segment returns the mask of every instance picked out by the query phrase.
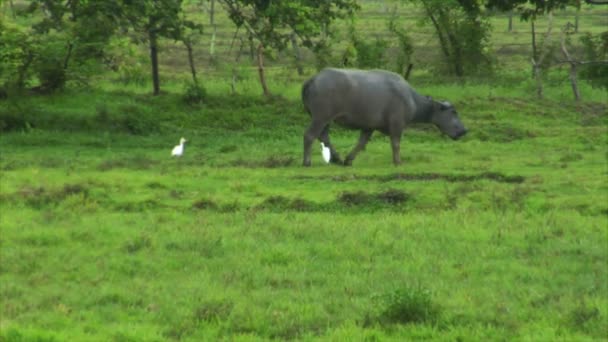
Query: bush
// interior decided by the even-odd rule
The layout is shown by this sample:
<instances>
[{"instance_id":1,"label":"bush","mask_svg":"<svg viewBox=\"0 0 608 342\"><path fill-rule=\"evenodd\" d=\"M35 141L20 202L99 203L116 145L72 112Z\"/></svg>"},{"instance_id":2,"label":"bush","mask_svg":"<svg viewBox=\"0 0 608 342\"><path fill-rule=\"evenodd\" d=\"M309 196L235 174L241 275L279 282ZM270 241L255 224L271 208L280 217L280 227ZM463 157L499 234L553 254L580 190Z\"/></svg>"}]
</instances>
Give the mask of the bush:
<instances>
[{"instance_id":1,"label":"bush","mask_svg":"<svg viewBox=\"0 0 608 342\"><path fill-rule=\"evenodd\" d=\"M379 311L378 309L376 320L384 324L401 324L427 322L437 322L441 312L440 308L432 299L429 291L420 287L407 286L407 287L398 289L392 292L379 297Z\"/></svg>"},{"instance_id":2,"label":"bush","mask_svg":"<svg viewBox=\"0 0 608 342\"><path fill-rule=\"evenodd\" d=\"M399 26L398 23L399 17L395 11L391 16L391 17L388 23L388 29L397 39L398 46L397 47L397 51L395 63L395 72L405 76L407 67L411 62L411 57L414 51L414 48L412 40L404 28Z\"/></svg>"},{"instance_id":3,"label":"bush","mask_svg":"<svg viewBox=\"0 0 608 342\"><path fill-rule=\"evenodd\" d=\"M21 130L25 130L32 126L30 124L27 120L22 114L10 111L6 111L2 110L0 113L0 132L16 131Z\"/></svg>"},{"instance_id":4,"label":"bush","mask_svg":"<svg viewBox=\"0 0 608 342\"><path fill-rule=\"evenodd\" d=\"M39 61L36 66L35 70L38 77L40 81L40 87L43 92L48 93L63 89L65 85L67 79L66 75L66 71L63 67L61 61L55 58L51 57L49 58L45 58Z\"/></svg>"},{"instance_id":5,"label":"bush","mask_svg":"<svg viewBox=\"0 0 608 342\"><path fill-rule=\"evenodd\" d=\"M3 94L0 98L7 97L13 91L19 92L24 88L28 79L28 68L33 58L32 36L26 30L7 20L8 21L0 21L0 90Z\"/></svg>"},{"instance_id":6,"label":"bush","mask_svg":"<svg viewBox=\"0 0 608 342\"><path fill-rule=\"evenodd\" d=\"M346 52L343 65L356 65L356 66L363 69L378 68L385 68L386 61L385 58L385 52L389 46L388 42L384 39L377 37L373 40L364 39L358 35L353 26L352 30L351 39L352 48L354 48L354 52L346 51L356 57L356 61L346 61Z\"/></svg>"},{"instance_id":7,"label":"bush","mask_svg":"<svg viewBox=\"0 0 608 342\"><path fill-rule=\"evenodd\" d=\"M184 93L182 97L184 102L190 105L199 105L204 103L207 98L207 94L206 90L203 86L193 83L188 83L185 87Z\"/></svg>"},{"instance_id":8,"label":"bush","mask_svg":"<svg viewBox=\"0 0 608 342\"><path fill-rule=\"evenodd\" d=\"M19 131L26 131L37 125L36 124L35 119L40 116L40 114L36 107L28 103L21 103L17 100L8 100L4 101L3 106L0 106L0 132Z\"/></svg>"},{"instance_id":9,"label":"bush","mask_svg":"<svg viewBox=\"0 0 608 342\"><path fill-rule=\"evenodd\" d=\"M606 60L608 57L608 31L607 31L595 36L589 33L588 33L580 39L584 47L584 52L586 60L591 61L595 61ZM581 68L581 78L587 80L595 87L608 88L608 65L604 63L583 65Z\"/></svg>"},{"instance_id":10,"label":"bush","mask_svg":"<svg viewBox=\"0 0 608 342\"><path fill-rule=\"evenodd\" d=\"M159 132L161 128L158 119L153 117L146 113L141 111L136 105L126 105L121 108L122 116L118 118L117 122L121 128L131 134L138 135L146 135Z\"/></svg>"}]
</instances>

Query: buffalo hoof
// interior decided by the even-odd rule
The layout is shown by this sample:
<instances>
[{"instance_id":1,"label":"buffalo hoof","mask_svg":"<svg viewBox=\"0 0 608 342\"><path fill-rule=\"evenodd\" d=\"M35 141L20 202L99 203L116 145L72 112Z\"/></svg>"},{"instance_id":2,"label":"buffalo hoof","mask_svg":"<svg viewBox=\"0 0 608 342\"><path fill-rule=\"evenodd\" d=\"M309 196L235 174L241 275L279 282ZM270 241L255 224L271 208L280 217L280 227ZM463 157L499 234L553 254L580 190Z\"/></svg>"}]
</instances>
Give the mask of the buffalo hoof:
<instances>
[{"instance_id":1,"label":"buffalo hoof","mask_svg":"<svg viewBox=\"0 0 608 342\"><path fill-rule=\"evenodd\" d=\"M346 159L343 164L343 166L349 167L352 166L352 160L348 159Z\"/></svg>"},{"instance_id":2,"label":"buffalo hoof","mask_svg":"<svg viewBox=\"0 0 608 342\"><path fill-rule=\"evenodd\" d=\"M311 167L311 163L310 161L306 162L307 161L303 162L302 166L305 167Z\"/></svg>"}]
</instances>

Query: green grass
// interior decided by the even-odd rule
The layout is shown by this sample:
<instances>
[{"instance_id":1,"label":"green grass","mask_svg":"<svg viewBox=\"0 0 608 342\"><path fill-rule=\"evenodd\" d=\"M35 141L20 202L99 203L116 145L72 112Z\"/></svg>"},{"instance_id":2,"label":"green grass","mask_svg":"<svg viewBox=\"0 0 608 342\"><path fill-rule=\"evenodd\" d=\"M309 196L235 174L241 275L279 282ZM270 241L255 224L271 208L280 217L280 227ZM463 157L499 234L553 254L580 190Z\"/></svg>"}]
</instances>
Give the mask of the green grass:
<instances>
[{"instance_id":1,"label":"green grass","mask_svg":"<svg viewBox=\"0 0 608 342\"><path fill-rule=\"evenodd\" d=\"M187 77L184 50L165 40L161 54L162 96L150 96L150 84L120 83L116 75L103 74L91 79L89 88L71 84L63 94L0 99L0 341L324 340L337 341L389 340L490 341L604 341L608 335L608 114L606 92L581 82L582 103L573 103L565 69L554 69L545 76L545 100L535 99L535 83L529 79L528 24L514 20L515 32L506 34L506 17L493 18L493 43L500 61L499 80L471 79L453 84L424 66L434 60L424 54L437 49L431 27L417 27L418 12L408 5L397 8L416 43L415 70L410 81L421 93L454 102L470 134L455 143L427 125L407 129L402 142L403 166L392 166L389 140L378 133L350 168L324 165L315 143L312 168L301 168L302 135L309 121L299 101L301 82L315 71L307 64L305 76L295 76L289 52L267 59L269 86L276 98L262 99L256 71L244 64L238 67L237 95L230 95L233 52L228 52L234 29L223 12L217 15L219 64L208 63L207 47L211 30L207 30L196 50L199 75L210 97L202 105L188 106L181 99ZM388 13L380 2L365 2L357 26L366 35L385 34ZM581 18L581 33L602 31L602 11L585 5ZM358 133L332 127L331 139L343 156L354 146ZM170 151L182 135L189 139L183 159L170 159ZM555 13L555 31L574 16L572 11ZM346 24L337 22L339 41L343 41ZM545 18L538 21L539 32L546 30Z\"/></svg>"},{"instance_id":2,"label":"green grass","mask_svg":"<svg viewBox=\"0 0 608 342\"><path fill-rule=\"evenodd\" d=\"M388 139L378 134L349 168L324 165L316 145L312 168L301 168L302 133L309 121L298 100L299 82L270 84L280 98L260 100L257 86L239 88L240 96L225 96L230 84L220 80L206 82L211 98L202 106L193 107L181 104L179 83L166 86L168 93L157 98L145 94L147 87L127 89L104 83L92 90L0 102L0 110L25 118L27 124L0 137L0 341L270 340L463 340L600 341L608 337L608 195L607 112L604 93L582 84L585 103L574 104L566 86L547 84L547 100L533 99L533 84L425 85L419 91L454 102L471 133L462 140L454 143L429 126L413 127L404 134L402 148L403 166L393 167ZM355 144L357 133L335 128L331 138L343 154ZM189 139L183 159L171 159L169 153L182 135Z\"/></svg>"}]
</instances>

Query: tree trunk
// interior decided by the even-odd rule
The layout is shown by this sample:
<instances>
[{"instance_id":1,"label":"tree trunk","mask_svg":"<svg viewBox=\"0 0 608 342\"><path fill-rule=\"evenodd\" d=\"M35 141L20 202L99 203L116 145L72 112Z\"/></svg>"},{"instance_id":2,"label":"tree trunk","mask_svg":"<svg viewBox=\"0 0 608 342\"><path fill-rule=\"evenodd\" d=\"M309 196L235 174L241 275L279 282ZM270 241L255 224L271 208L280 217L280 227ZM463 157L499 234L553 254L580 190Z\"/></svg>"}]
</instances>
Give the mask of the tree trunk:
<instances>
[{"instance_id":1,"label":"tree trunk","mask_svg":"<svg viewBox=\"0 0 608 342\"><path fill-rule=\"evenodd\" d=\"M404 76L405 79L408 80L410 76L413 66L413 65L411 62L408 66Z\"/></svg>"},{"instance_id":2,"label":"tree trunk","mask_svg":"<svg viewBox=\"0 0 608 342\"><path fill-rule=\"evenodd\" d=\"M440 43L440 47L445 57L448 64L453 70L454 74L459 77L462 77L464 73L462 66L462 55L458 39L454 34L450 32L449 23L449 19L444 11L439 11L438 15L437 17L431 8L425 6L426 13L431 20L435 28Z\"/></svg>"},{"instance_id":3,"label":"tree trunk","mask_svg":"<svg viewBox=\"0 0 608 342\"><path fill-rule=\"evenodd\" d=\"M539 99L543 99L543 88L541 71L542 63L548 52L545 48L545 44L549 44L548 43L550 39L552 30L553 18L552 11L547 14L548 18L548 27L543 40L540 47L541 48L537 47L535 35L535 23L534 19L531 20L532 38L532 47L533 53L532 62L532 66L533 77L535 78L537 86L537 95Z\"/></svg>"},{"instance_id":4,"label":"tree trunk","mask_svg":"<svg viewBox=\"0 0 608 342\"><path fill-rule=\"evenodd\" d=\"M72 42L69 42L68 44L67 51L66 55L64 59L63 68L65 70L67 70L73 49L73 45Z\"/></svg>"},{"instance_id":5,"label":"tree trunk","mask_svg":"<svg viewBox=\"0 0 608 342\"><path fill-rule=\"evenodd\" d=\"M430 10L430 9L425 7L427 11L427 14L430 18L434 26L440 42L440 47L444 55L448 61L450 57L450 53L447 40L443 34L441 27L438 22L437 19Z\"/></svg>"},{"instance_id":6,"label":"tree trunk","mask_svg":"<svg viewBox=\"0 0 608 342\"><path fill-rule=\"evenodd\" d=\"M211 39L209 52L211 61L215 60L215 44L217 29L217 25L216 25L214 20L215 8L215 0L209 0L211 1L210 8L210 15L209 17L210 21L210 25L212 28L212 35Z\"/></svg>"},{"instance_id":7,"label":"tree trunk","mask_svg":"<svg viewBox=\"0 0 608 342\"><path fill-rule=\"evenodd\" d=\"M160 91L159 77L158 62L157 39L156 33L153 28L150 28L148 34L149 32L150 56L152 70L153 92L154 95L159 95Z\"/></svg>"},{"instance_id":8,"label":"tree trunk","mask_svg":"<svg viewBox=\"0 0 608 342\"><path fill-rule=\"evenodd\" d=\"M580 101L580 94L577 83L577 67L576 63L570 63L570 69L569 76L571 84L571 85L575 99L576 102Z\"/></svg>"},{"instance_id":9,"label":"tree trunk","mask_svg":"<svg viewBox=\"0 0 608 342\"><path fill-rule=\"evenodd\" d=\"M262 43L261 42L258 46L257 56L258 66L258 71L260 80L263 90L264 96L268 97L272 96L267 86L265 78L263 62L263 51L264 47Z\"/></svg>"},{"instance_id":10,"label":"tree trunk","mask_svg":"<svg viewBox=\"0 0 608 342\"><path fill-rule=\"evenodd\" d=\"M302 76L304 72L303 71L301 55L301 52L297 43L297 39L295 31L294 33L293 31L290 37L292 45L294 52L295 59L298 75Z\"/></svg>"},{"instance_id":11,"label":"tree trunk","mask_svg":"<svg viewBox=\"0 0 608 342\"><path fill-rule=\"evenodd\" d=\"M252 61L255 60L255 49L254 40L252 34L250 33L248 38L249 40L250 54L250 58Z\"/></svg>"},{"instance_id":12,"label":"tree trunk","mask_svg":"<svg viewBox=\"0 0 608 342\"><path fill-rule=\"evenodd\" d=\"M241 44L240 44L238 52L235 59L235 63L233 65L232 71L232 75L231 88L232 94L236 94L236 90L237 72L237 66L239 62L245 43L245 41L241 38L240 40ZM238 32L238 27L237 30Z\"/></svg>"},{"instance_id":13,"label":"tree trunk","mask_svg":"<svg viewBox=\"0 0 608 342\"><path fill-rule=\"evenodd\" d=\"M532 75L535 79L536 75L536 66L538 58L537 52L537 48L535 36L535 21L536 20L532 19L530 21L531 25L532 45L532 58L533 62Z\"/></svg>"},{"instance_id":14,"label":"tree trunk","mask_svg":"<svg viewBox=\"0 0 608 342\"><path fill-rule=\"evenodd\" d=\"M570 81L574 96L576 102L580 101L580 94L577 83L577 66L576 62L571 57L566 47L565 41L565 37L562 37L561 46L562 52L570 65L569 76Z\"/></svg>"},{"instance_id":15,"label":"tree trunk","mask_svg":"<svg viewBox=\"0 0 608 342\"><path fill-rule=\"evenodd\" d=\"M20 67L18 67L18 71L17 75L16 85L19 90L22 90L25 86L25 82L27 74L27 72L30 66L34 59L34 54L30 51L29 50L27 55L24 59L24 61Z\"/></svg>"},{"instance_id":16,"label":"tree trunk","mask_svg":"<svg viewBox=\"0 0 608 342\"><path fill-rule=\"evenodd\" d=\"M189 40L184 40L184 45L186 46L188 54L188 59L190 67L193 83L198 86L198 81L197 76L196 69L193 56L193 51L192 42Z\"/></svg>"},{"instance_id":17,"label":"tree trunk","mask_svg":"<svg viewBox=\"0 0 608 342\"><path fill-rule=\"evenodd\" d=\"M458 38L452 32L448 31L447 34L453 51L452 58L452 62L456 76L460 78L464 76L464 71L462 63L463 61L462 50L460 46L460 41L459 43Z\"/></svg>"},{"instance_id":18,"label":"tree trunk","mask_svg":"<svg viewBox=\"0 0 608 342\"><path fill-rule=\"evenodd\" d=\"M511 12L513 11L509 12L508 21L508 32L512 32L513 28L513 12Z\"/></svg>"},{"instance_id":19,"label":"tree trunk","mask_svg":"<svg viewBox=\"0 0 608 342\"><path fill-rule=\"evenodd\" d=\"M574 29L574 33L578 33L579 25L580 7L580 3L576 10L575 18Z\"/></svg>"},{"instance_id":20,"label":"tree trunk","mask_svg":"<svg viewBox=\"0 0 608 342\"><path fill-rule=\"evenodd\" d=\"M533 59L532 61L534 77L536 82L536 87L537 97L540 99L544 98L543 97L543 88L541 70L540 66L537 61Z\"/></svg>"},{"instance_id":21,"label":"tree trunk","mask_svg":"<svg viewBox=\"0 0 608 342\"><path fill-rule=\"evenodd\" d=\"M16 14L15 12L13 0L9 0L9 7L11 11L11 14L14 20L16 18Z\"/></svg>"}]
</instances>

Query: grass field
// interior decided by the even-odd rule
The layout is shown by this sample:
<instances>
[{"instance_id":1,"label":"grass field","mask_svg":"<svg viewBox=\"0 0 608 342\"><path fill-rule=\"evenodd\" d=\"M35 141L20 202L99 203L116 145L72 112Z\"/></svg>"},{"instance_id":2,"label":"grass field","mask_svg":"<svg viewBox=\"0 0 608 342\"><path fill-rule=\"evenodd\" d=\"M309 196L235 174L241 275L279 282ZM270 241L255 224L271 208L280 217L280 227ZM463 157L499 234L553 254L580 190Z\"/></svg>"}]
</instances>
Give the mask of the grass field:
<instances>
[{"instance_id":1,"label":"grass field","mask_svg":"<svg viewBox=\"0 0 608 342\"><path fill-rule=\"evenodd\" d=\"M142 80L101 72L86 84L69 81L67 90L47 96L31 95L0 100L0 341L244 341L279 340L335 341L608 341L608 95L580 80L581 102L573 102L566 69L554 68L544 74L545 99L535 98L535 83L530 78L528 24L515 20L515 32L506 33L506 16L493 18L493 43L499 63L495 79L463 79L455 83L433 71L438 55L432 29L416 24L418 12L411 6L397 7L415 42L413 85L420 93L453 102L470 133L454 142L429 125L410 127L403 135L401 154L404 165L393 167L389 139L377 133L350 167L323 164L319 145L315 143L312 168L302 168L302 136L310 121L299 100L302 81L316 71L308 54L304 77L295 73L290 51L267 59L267 77L273 98L263 99L255 70L245 54L238 68L234 95L230 90L236 48L229 49L235 28L218 13L217 62L209 63L208 47L211 31L207 29L195 50L200 79L209 95L203 104L189 105L181 99L188 73L184 50L173 42L163 41L160 58L162 95L152 97L144 45L126 64L140 66ZM366 1L356 25L367 36L384 35L392 1ZM580 33L605 31L606 11L583 5ZM355 145L359 133L332 127L331 140L343 156ZM171 158L169 152L182 136L189 140L183 158ZM555 13L556 32L575 15L571 10ZM346 33L344 23L336 23L340 33L333 51L338 54ZM538 22L539 33L546 29L545 18ZM14 0L16 8L27 2Z\"/></svg>"},{"instance_id":2,"label":"grass field","mask_svg":"<svg viewBox=\"0 0 608 342\"><path fill-rule=\"evenodd\" d=\"M393 167L388 139L378 134L350 168L324 165L316 147L312 168L301 168L302 133L309 121L298 100L299 82L270 84L280 98L261 100L254 78L239 97L227 96L228 82L207 82L211 100L200 108L181 104L179 84L167 87L168 93L160 97L145 95L149 87L124 89L108 84L92 90L0 102L3 108L29 120L26 127L0 136L0 341L14 341L304 340L359 341L367 340L528 341L602 341L608 336L608 254L607 111L605 93L582 84L586 102L572 104L567 86L548 86L546 101L532 99L532 82L516 85L426 85L420 92L453 101L471 133L456 143L426 125L406 131L402 146L403 166ZM331 138L343 154L355 144L357 133L334 128ZM182 135L189 139L183 159L171 159L168 153Z\"/></svg>"}]
</instances>

